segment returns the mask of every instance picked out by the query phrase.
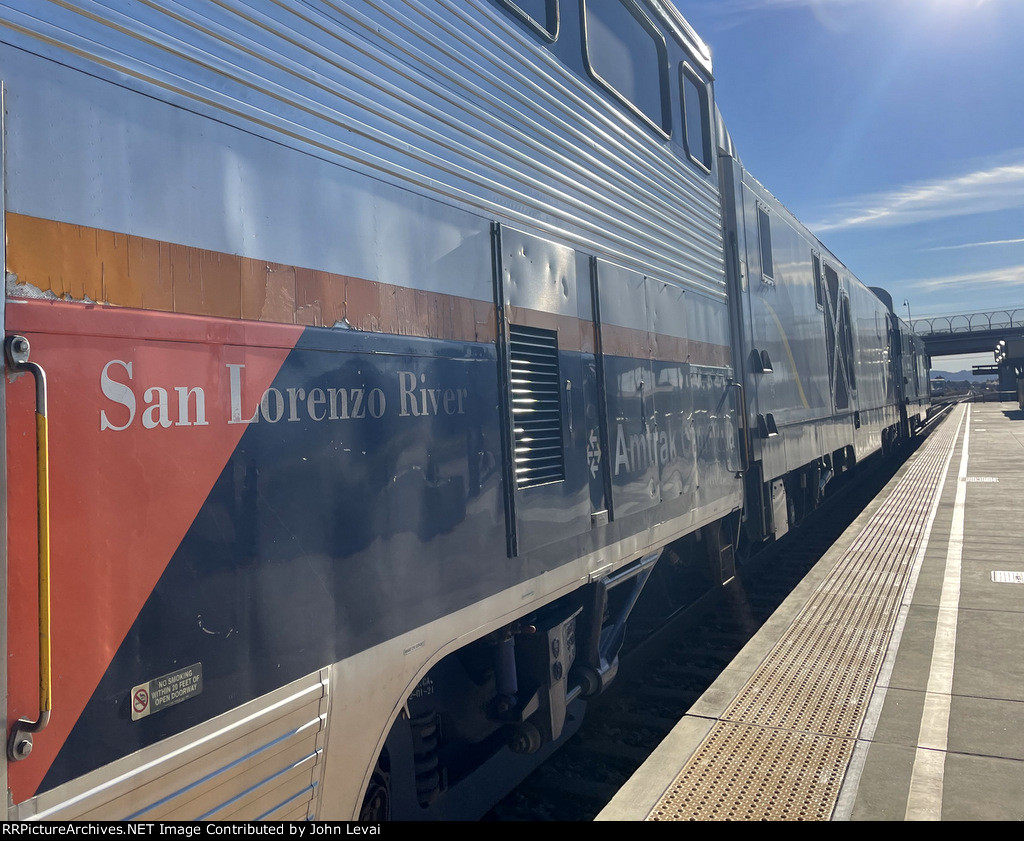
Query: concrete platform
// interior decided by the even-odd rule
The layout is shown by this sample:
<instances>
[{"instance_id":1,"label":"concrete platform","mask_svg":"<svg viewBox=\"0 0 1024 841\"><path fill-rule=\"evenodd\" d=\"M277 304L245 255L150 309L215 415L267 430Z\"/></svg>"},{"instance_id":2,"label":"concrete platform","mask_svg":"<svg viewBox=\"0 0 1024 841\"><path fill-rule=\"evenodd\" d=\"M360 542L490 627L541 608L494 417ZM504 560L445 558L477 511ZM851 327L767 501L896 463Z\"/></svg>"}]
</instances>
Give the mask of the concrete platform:
<instances>
[{"instance_id":1,"label":"concrete platform","mask_svg":"<svg viewBox=\"0 0 1024 841\"><path fill-rule=\"evenodd\" d=\"M596 819L604 820L1023 820L1024 812L1024 414L1013 403L960 405L936 430Z\"/></svg>"}]
</instances>

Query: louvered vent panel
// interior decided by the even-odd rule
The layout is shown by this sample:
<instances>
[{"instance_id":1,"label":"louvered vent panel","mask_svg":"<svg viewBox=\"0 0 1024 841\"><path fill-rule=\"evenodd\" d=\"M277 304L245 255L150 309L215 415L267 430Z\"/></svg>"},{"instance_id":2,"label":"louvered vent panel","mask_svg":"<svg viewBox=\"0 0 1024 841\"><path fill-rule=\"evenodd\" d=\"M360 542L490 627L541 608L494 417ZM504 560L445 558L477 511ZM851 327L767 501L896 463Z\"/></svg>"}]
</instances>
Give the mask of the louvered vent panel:
<instances>
[{"instance_id":1,"label":"louvered vent panel","mask_svg":"<svg viewBox=\"0 0 1024 841\"><path fill-rule=\"evenodd\" d=\"M514 436L514 467L517 487L525 488L565 479L561 427L561 408L557 334L553 331L510 324L511 389Z\"/></svg>"}]
</instances>

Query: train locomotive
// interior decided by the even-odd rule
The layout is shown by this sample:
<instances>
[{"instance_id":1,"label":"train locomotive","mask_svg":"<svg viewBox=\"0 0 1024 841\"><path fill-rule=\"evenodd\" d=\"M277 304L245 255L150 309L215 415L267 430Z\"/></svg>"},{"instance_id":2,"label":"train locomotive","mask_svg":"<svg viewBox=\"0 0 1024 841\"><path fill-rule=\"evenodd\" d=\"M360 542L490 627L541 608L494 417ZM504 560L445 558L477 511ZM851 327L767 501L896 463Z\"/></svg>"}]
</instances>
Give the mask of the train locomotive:
<instances>
[{"instance_id":1,"label":"train locomotive","mask_svg":"<svg viewBox=\"0 0 1024 841\"><path fill-rule=\"evenodd\" d=\"M534 766L575 731L587 702L614 679L626 624L645 590L671 594L676 569L697 564L719 583L733 576L738 548L778 539L819 504L837 475L909 438L925 416L928 358L884 291L868 289L744 168L715 106L710 51L669 0L2 0L0 14L3 156L0 225L5 250L3 415L5 432L6 819L423 819L479 816L490 794Z\"/></svg>"}]
</instances>

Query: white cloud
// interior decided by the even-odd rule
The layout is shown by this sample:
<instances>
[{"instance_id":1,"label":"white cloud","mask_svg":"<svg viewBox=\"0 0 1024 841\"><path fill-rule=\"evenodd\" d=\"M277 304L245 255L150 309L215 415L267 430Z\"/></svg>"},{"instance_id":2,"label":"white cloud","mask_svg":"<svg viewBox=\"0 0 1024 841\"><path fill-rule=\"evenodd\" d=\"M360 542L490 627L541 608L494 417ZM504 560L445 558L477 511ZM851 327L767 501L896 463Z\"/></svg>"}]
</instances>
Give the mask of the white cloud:
<instances>
[{"instance_id":1,"label":"white cloud","mask_svg":"<svg viewBox=\"0 0 1024 841\"><path fill-rule=\"evenodd\" d=\"M838 205L833 218L809 226L815 232L870 227L894 227L942 219L1024 207L1024 161L996 166L960 176L902 187L889 192L867 195Z\"/></svg>"},{"instance_id":2,"label":"white cloud","mask_svg":"<svg viewBox=\"0 0 1024 841\"><path fill-rule=\"evenodd\" d=\"M1001 246L1003 245L1024 244L1024 237L1018 239L1000 240L981 242L957 244L956 245L938 246L922 250L926 251L937 251L956 250L972 248Z\"/></svg>"},{"instance_id":3,"label":"white cloud","mask_svg":"<svg viewBox=\"0 0 1024 841\"><path fill-rule=\"evenodd\" d=\"M898 26L926 26L931 23L962 20L982 7L1014 6L1021 0L691 0L690 6L701 5L700 14L722 31L745 25L767 16L792 12L811 14L824 29L839 34L867 25L886 26L881 20L874 19L881 12L888 17L894 15ZM688 12L682 3L677 3L685 16Z\"/></svg>"},{"instance_id":4,"label":"white cloud","mask_svg":"<svg viewBox=\"0 0 1024 841\"><path fill-rule=\"evenodd\" d=\"M706 12L724 17L741 13L762 12L798 8L808 8L816 12L834 8L880 5L893 2L890 0L718 0ZM681 9L685 16L685 8Z\"/></svg>"},{"instance_id":5,"label":"white cloud","mask_svg":"<svg viewBox=\"0 0 1024 841\"><path fill-rule=\"evenodd\" d=\"M741 11L751 11L781 8L832 5L853 5L866 2L878 2L878 0L720 0L715 5L714 11L723 14Z\"/></svg>"},{"instance_id":6,"label":"white cloud","mask_svg":"<svg viewBox=\"0 0 1024 841\"><path fill-rule=\"evenodd\" d=\"M975 287L979 286L1004 288L1018 286L1024 287L1024 265L1017 265L969 273L917 280L910 283L913 288L925 291L936 291L950 288Z\"/></svg>"},{"instance_id":7,"label":"white cloud","mask_svg":"<svg viewBox=\"0 0 1024 841\"><path fill-rule=\"evenodd\" d=\"M891 4L892 0L719 0L714 11L723 14L747 11L755 11L807 7L814 9L849 6L863 6ZM918 4L936 6L949 5L948 0L917 0ZM992 1L990 0L964 0L961 4L970 7L979 7Z\"/></svg>"}]
</instances>

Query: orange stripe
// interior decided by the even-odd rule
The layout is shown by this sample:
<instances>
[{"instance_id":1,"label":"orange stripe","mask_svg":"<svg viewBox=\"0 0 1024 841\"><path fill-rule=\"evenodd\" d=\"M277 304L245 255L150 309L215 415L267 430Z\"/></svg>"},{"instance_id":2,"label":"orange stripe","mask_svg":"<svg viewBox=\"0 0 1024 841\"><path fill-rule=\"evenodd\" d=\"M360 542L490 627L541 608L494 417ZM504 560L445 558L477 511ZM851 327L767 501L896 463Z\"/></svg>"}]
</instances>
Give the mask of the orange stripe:
<instances>
[{"instance_id":1,"label":"orange stripe","mask_svg":"<svg viewBox=\"0 0 1024 841\"><path fill-rule=\"evenodd\" d=\"M416 290L349 276L264 261L72 224L9 213L7 217L7 268L20 282L54 294L59 298L174 313L328 327L344 319L357 330L466 341L493 342L497 331L493 304L452 295Z\"/></svg>"},{"instance_id":2,"label":"orange stripe","mask_svg":"<svg viewBox=\"0 0 1024 841\"><path fill-rule=\"evenodd\" d=\"M728 367L731 363L731 349L726 346L690 339L642 331L610 324L602 324L601 329L603 354L628 358L649 358L663 362L700 365L714 367Z\"/></svg>"},{"instance_id":3,"label":"orange stripe","mask_svg":"<svg viewBox=\"0 0 1024 841\"><path fill-rule=\"evenodd\" d=\"M496 316L492 302L403 287L345 275L275 263L83 226L7 213L7 269L16 275L17 281L74 301L88 300L116 306L172 313L287 324L329 327L342 320L360 331L487 343L496 340ZM603 352L617 356L722 367L731 364L729 347L606 324L602 326ZM509 306L508 317L514 323L557 330L562 348L593 354L596 345L593 324L587 320Z\"/></svg>"},{"instance_id":4,"label":"orange stripe","mask_svg":"<svg viewBox=\"0 0 1024 841\"><path fill-rule=\"evenodd\" d=\"M587 353L595 353L594 324L576 317L544 312L524 307L508 305L505 310L509 323L525 326L557 331L559 349Z\"/></svg>"}]
</instances>

